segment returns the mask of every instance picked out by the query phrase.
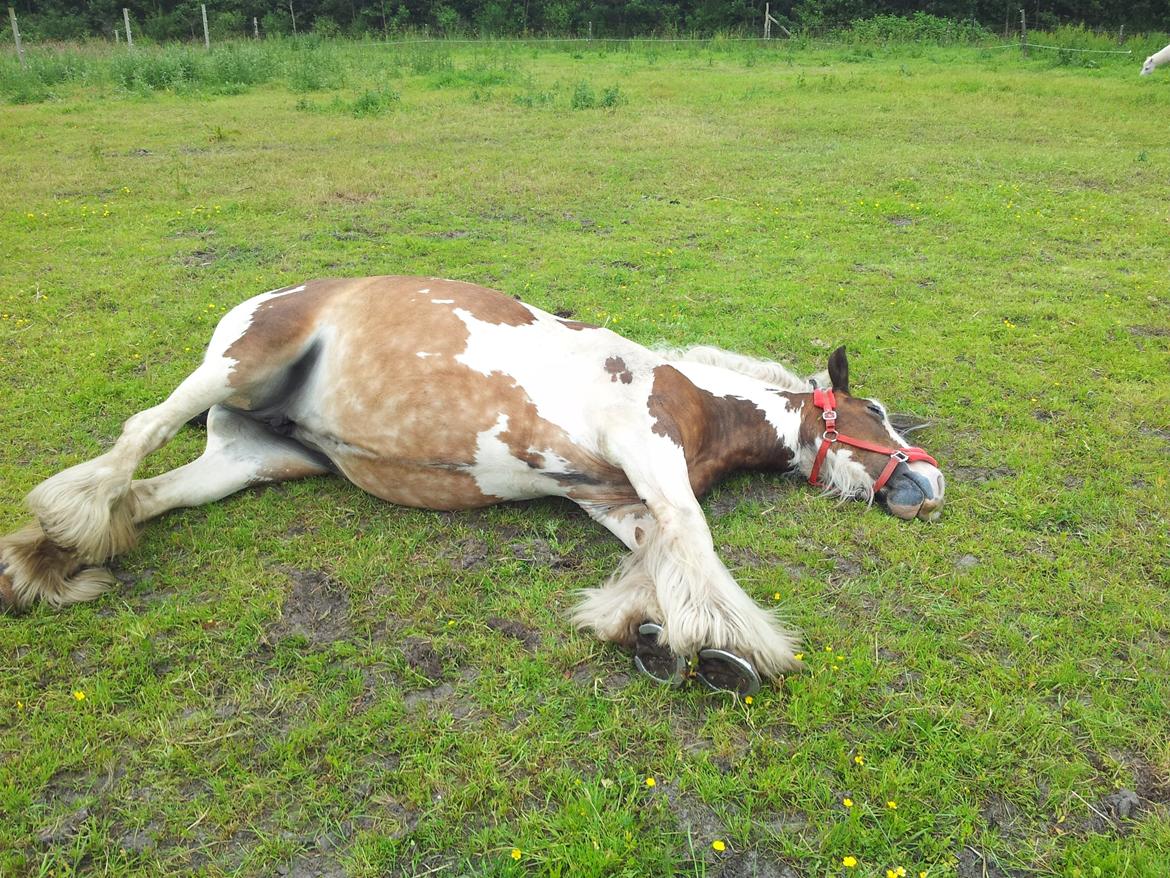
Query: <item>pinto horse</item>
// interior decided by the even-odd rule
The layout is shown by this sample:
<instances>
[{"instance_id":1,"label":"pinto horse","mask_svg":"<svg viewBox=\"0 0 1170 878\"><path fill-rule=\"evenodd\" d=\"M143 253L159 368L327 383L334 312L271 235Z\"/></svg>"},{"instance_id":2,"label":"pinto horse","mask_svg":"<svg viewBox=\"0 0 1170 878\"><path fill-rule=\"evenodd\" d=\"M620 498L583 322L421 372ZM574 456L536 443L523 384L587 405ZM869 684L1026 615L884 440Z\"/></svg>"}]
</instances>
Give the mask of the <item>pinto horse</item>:
<instances>
[{"instance_id":1,"label":"pinto horse","mask_svg":"<svg viewBox=\"0 0 1170 878\"><path fill-rule=\"evenodd\" d=\"M604 586L586 591L572 619L602 639L633 645L650 637L650 649L680 661L703 654L732 663L732 677L771 677L797 667L796 636L743 592L718 557L698 498L723 476L738 469L797 470L830 493L881 502L898 518L935 520L943 503L944 480L932 457L902 441L878 402L849 395L847 358L842 347L828 359L828 381L798 378L780 365L705 347L671 351L651 351L604 328L555 316L499 292L462 282L419 276L313 281L252 297L226 314L215 329L201 364L160 404L130 417L112 450L41 482L26 498L37 521L0 539L0 602L18 611L39 597L56 607L92 599L115 582L104 563L133 546L139 525L170 510L213 502L252 485L336 472L375 496L398 504L438 510L460 510L550 495L569 498L620 539L631 552ZM140 462L205 411L207 442L199 459L152 479L133 479Z\"/></svg>"}]
</instances>

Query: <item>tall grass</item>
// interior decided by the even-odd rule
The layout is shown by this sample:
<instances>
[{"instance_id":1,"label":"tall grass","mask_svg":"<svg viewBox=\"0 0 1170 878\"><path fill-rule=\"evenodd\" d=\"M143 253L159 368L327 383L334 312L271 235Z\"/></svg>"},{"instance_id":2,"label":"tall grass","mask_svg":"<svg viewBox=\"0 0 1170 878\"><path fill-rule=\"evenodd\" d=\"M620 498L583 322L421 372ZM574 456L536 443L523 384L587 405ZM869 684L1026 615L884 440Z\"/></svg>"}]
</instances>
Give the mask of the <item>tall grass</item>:
<instances>
[{"instance_id":1,"label":"tall grass","mask_svg":"<svg viewBox=\"0 0 1170 878\"><path fill-rule=\"evenodd\" d=\"M443 40L375 44L310 37L221 42L209 52L197 44L141 45L132 51L98 42L27 47L27 67L21 68L13 54L0 55L0 101L8 103L40 103L83 89L141 94L164 91L236 94L270 82L279 82L298 93L343 89L351 72L393 77L426 75L434 87L473 85L486 88L517 81L521 59L533 52L550 51L580 58L587 54L643 55L652 63L661 53L682 52L742 60L745 66L755 66L782 49L786 58L795 52L840 48L847 60L863 60L876 52L915 55L936 47L964 48L1002 43L1002 39L974 22L958 22L918 12L909 17L883 15L856 22L822 40L805 33L766 45L718 34L703 42L665 44L651 40L572 42L509 41L483 40L473 64L456 66L450 44ZM1136 34L1119 43L1116 35L1066 25L1048 32L1030 32L1030 42L1059 48L1034 52L1030 64L1096 66L1134 64L1169 41L1167 34Z\"/></svg>"}]
</instances>

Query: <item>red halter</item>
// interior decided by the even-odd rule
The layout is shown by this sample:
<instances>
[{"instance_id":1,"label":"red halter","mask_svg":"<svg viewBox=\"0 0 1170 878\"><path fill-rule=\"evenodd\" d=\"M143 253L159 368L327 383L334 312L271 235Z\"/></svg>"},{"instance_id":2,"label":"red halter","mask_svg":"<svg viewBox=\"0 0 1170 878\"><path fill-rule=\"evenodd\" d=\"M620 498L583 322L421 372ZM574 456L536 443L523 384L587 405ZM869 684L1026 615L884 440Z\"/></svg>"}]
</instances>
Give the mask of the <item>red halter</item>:
<instances>
[{"instance_id":1,"label":"red halter","mask_svg":"<svg viewBox=\"0 0 1170 878\"><path fill-rule=\"evenodd\" d=\"M912 461L925 461L937 467L937 461L919 447L891 448L875 444L838 433L835 427L837 417L835 396L832 390L814 389L813 394L813 404L822 410L822 418L825 423L825 429L822 435L822 441L813 464L809 479L810 484L817 485L820 469L832 444L838 442L865 450L889 456L889 461L873 486L872 491L875 495L884 486L899 464Z\"/></svg>"}]
</instances>

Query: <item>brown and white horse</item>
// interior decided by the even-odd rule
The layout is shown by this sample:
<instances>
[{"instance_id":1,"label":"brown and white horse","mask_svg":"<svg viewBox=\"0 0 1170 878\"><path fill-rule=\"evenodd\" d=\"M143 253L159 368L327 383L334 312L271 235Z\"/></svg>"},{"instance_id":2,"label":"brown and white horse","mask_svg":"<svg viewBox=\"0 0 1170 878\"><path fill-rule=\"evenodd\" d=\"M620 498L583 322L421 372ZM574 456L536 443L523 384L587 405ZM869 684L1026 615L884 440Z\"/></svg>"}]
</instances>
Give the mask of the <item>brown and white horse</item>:
<instances>
[{"instance_id":1,"label":"brown and white horse","mask_svg":"<svg viewBox=\"0 0 1170 878\"><path fill-rule=\"evenodd\" d=\"M574 622L605 640L634 643L643 622L652 622L659 647L686 658L708 648L742 657L764 677L795 668L796 637L743 592L717 556L698 498L723 475L739 469L798 470L833 493L872 501L876 494L898 518L934 520L943 502L944 481L932 458L902 441L879 403L848 395L848 364L842 348L829 359L830 392L778 365L709 348L656 353L606 329L552 315L495 291L465 283L417 276L314 281L256 296L234 308L218 323L201 364L163 403L130 417L111 451L47 479L26 498L37 522L0 539L0 602L21 610L39 597L56 606L92 599L114 582L104 563L133 546L139 525L171 509L210 503L247 486L334 472L382 499L411 506L452 511L549 495L569 497L632 551L604 587L588 590L574 613ZM207 447L199 459L155 478L134 481L136 467L190 419L207 411Z\"/></svg>"}]
</instances>

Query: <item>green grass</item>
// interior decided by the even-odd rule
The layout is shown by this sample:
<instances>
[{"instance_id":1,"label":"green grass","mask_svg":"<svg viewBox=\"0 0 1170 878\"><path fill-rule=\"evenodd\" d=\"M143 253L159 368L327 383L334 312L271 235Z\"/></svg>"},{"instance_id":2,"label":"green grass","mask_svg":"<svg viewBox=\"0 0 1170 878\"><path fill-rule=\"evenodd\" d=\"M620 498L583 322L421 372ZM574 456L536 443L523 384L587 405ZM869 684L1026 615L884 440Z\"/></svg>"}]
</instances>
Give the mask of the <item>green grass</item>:
<instances>
[{"instance_id":1,"label":"green grass","mask_svg":"<svg viewBox=\"0 0 1170 878\"><path fill-rule=\"evenodd\" d=\"M0 531L23 522L22 496L45 476L106 449L128 415L159 400L193 367L217 317L243 297L313 275L433 273L485 283L649 342L712 343L816 370L836 343L849 344L856 390L935 422L920 439L947 471L949 504L938 526L903 523L857 504L837 505L796 481L737 477L706 500L716 545L746 590L806 631L809 669L743 704L632 680L628 655L571 632L565 618L575 590L601 581L621 559L619 545L569 505L548 501L452 515L390 507L330 478L293 483L166 516L120 564L122 590L85 607L0 620L0 875L206 875L337 874L630 875L878 875L903 865L909 875L1163 876L1170 857L1168 510L1170 506L1170 297L1166 285L1169 79L1107 57L1099 69L966 48L748 47L720 42L695 46L519 46L234 48L235 62L163 49L154 65L79 49L40 82L50 94L2 110L0 245ZM198 454L201 435L187 429L143 467L159 473ZM1131 820L1106 821L1124 788L1141 799ZM5 99L21 81L11 64L0 71Z\"/></svg>"}]
</instances>

